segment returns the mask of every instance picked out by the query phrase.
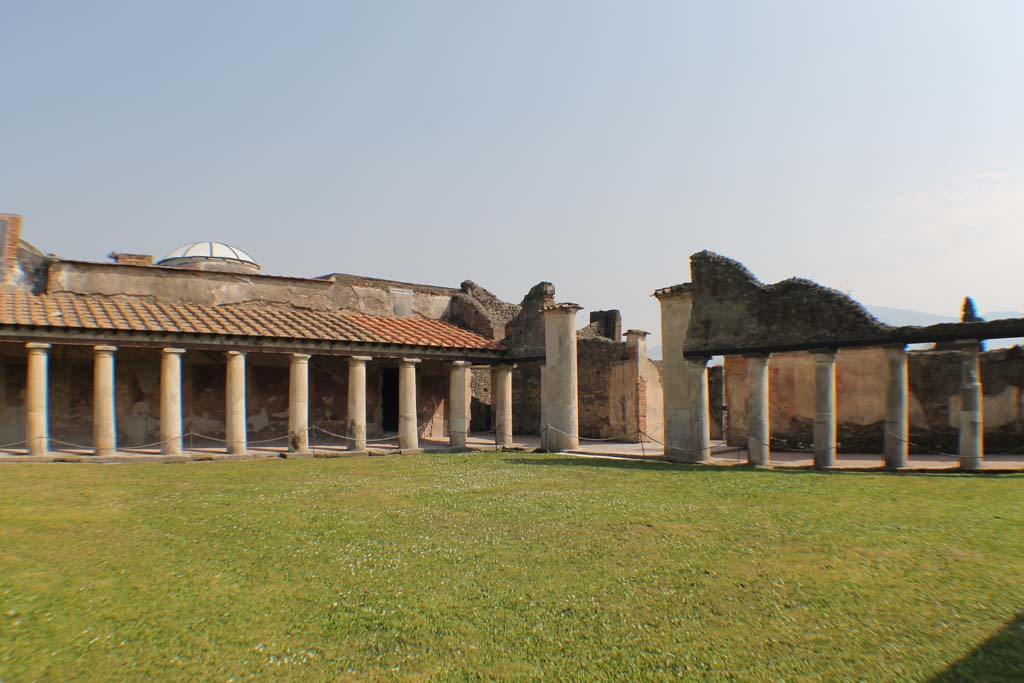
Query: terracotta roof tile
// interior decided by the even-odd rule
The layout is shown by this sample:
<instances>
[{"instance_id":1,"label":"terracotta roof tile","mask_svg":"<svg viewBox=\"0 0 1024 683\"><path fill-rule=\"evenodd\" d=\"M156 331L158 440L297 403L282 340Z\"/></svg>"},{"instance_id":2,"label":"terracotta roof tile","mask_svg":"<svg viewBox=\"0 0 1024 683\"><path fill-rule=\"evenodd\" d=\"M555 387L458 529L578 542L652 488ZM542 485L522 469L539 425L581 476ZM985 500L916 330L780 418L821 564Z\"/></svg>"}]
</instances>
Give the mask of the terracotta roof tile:
<instances>
[{"instance_id":1,"label":"terracotta roof tile","mask_svg":"<svg viewBox=\"0 0 1024 683\"><path fill-rule=\"evenodd\" d=\"M61 293L37 295L15 291L0 293L0 325L203 334L395 344L478 350L502 350L500 343L443 321L418 318L395 318L348 312L304 308L282 304L247 303L216 306L156 303L142 299Z\"/></svg>"}]
</instances>

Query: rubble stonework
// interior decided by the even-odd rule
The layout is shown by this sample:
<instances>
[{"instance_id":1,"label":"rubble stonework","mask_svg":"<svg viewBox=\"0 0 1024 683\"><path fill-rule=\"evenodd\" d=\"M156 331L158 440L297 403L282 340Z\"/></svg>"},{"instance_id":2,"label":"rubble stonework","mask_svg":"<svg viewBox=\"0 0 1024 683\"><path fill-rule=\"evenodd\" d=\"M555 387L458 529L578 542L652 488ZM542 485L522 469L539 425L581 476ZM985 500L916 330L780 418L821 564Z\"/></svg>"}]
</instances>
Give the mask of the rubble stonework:
<instances>
[{"instance_id":1,"label":"rubble stonework","mask_svg":"<svg viewBox=\"0 0 1024 683\"><path fill-rule=\"evenodd\" d=\"M769 465L768 434L775 446L814 452L814 466L825 470L835 465L836 450L883 452L886 467L905 468L908 450L937 450L957 456L961 470L982 469L987 435L990 447L1003 447L1002 435L1012 431L1018 444L1024 408L1019 384L1004 383L998 371L992 378L1000 394L986 384L993 371L992 356L982 353L985 339L1024 337L1024 317L982 322L973 311L973 302L965 299L963 321L926 326L889 327L879 322L851 297L799 277L770 285L761 284L742 264L706 251L691 256L691 282L656 290L661 307L665 359L663 375L666 457L676 461L703 461L709 452L711 410L706 365L712 355L725 355L725 433L730 445L746 446L750 464ZM943 373L920 373L920 365L942 363L929 356L906 352L906 345L927 342L954 348L943 388L934 386ZM1018 351L999 357L1004 364Z\"/></svg>"},{"instance_id":2,"label":"rubble stonework","mask_svg":"<svg viewBox=\"0 0 1024 683\"><path fill-rule=\"evenodd\" d=\"M805 279L794 278L770 285L763 284L740 263L705 250L691 256L693 307L687 338L687 350L714 349L749 349L796 346L810 342L826 346L831 342L885 340L890 329L872 316L856 301L842 293Z\"/></svg>"}]
</instances>

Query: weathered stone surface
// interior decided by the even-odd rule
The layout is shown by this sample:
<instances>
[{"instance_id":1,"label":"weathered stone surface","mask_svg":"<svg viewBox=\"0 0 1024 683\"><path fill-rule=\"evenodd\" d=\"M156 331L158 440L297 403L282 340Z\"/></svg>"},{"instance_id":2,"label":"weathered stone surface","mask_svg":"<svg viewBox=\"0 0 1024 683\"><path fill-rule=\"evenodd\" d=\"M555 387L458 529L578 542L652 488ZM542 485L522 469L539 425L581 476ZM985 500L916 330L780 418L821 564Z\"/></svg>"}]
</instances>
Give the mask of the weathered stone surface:
<instances>
[{"instance_id":1,"label":"weathered stone surface","mask_svg":"<svg viewBox=\"0 0 1024 683\"><path fill-rule=\"evenodd\" d=\"M693 306L686 342L686 352L705 350L716 353L722 350L754 350L776 347L799 347L811 344L824 345L853 340L886 340L890 329L872 316L856 301L842 293L805 279L794 278L770 285L763 284L739 262L705 250L691 256Z\"/></svg>"},{"instance_id":2,"label":"weathered stone surface","mask_svg":"<svg viewBox=\"0 0 1024 683\"><path fill-rule=\"evenodd\" d=\"M742 264L712 252L704 251L691 256L691 265L693 305L687 332L685 354L692 356L702 356L770 351L805 350L900 343L920 343L953 340L1008 338L1024 336L1024 318L939 324L921 327L912 326L892 327L883 324L869 314L863 306L843 293L802 278L793 278L769 285L762 284ZM658 290L659 297L675 289Z\"/></svg>"},{"instance_id":3,"label":"weathered stone surface","mask_svg":"<svg viewBox=\"0 0 1024 683\"><path fill-rule=\"evenodd\" d=\"M545 354L545 343L544 306L553 301L555 292L554 286L548 282L541 282L530 289L521 304L519 314L506 325L506 337L503 342L508 349L508 357L513 360L526 359L543 359Z\"/></svg>"}]
</instances>

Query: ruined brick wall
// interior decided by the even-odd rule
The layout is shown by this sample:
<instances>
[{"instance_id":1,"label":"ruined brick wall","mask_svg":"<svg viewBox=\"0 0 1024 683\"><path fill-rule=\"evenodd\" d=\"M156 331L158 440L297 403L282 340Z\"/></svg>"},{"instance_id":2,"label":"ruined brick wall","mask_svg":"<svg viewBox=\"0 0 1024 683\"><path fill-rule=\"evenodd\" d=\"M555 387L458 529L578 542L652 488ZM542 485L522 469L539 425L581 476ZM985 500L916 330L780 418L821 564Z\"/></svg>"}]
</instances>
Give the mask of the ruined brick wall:
<instances>
[{"instance_id":1,"label":"ruined brick wall","mask_svg":"<svg viewBox=\"0 0 1024 683\"><path fill-rule=\"evenodd\" d=\"M693 305L686 343L687 350L779 347L856 340L886 339L891 329L874 318L858 302L838 291L801 278L793 278L770 285L761 284L740 262L706 251L691 255Z\"/></svg>"},{"instance_id":2,"label":"ruined brick wall","mask_svg":"<svg viewBox=\"0 0 1024 683\"><path fill-rule=\"evenodd\" d=\"M512 382L513 404L513 434L539 434L541 429L541 368L543 363L539 361L521 361L513 371Z\"/></svg>"},{"instance_id":3,"label":"ruined brick wall","mask_svg":"<svg viewBox=\"0 0 1024 683\"><path fill-rule=\"evenodd\" d=\"M603 337L581 338L577 343L578 366L579 426L580 436L586 438L609 438L625 436L621 431L613 430L611 414L612 406L611 396L614 366L621 361L626 359L626 345Z\"/></svg>"},{"instance_id":4,"label":"ruined brick wall","mask_svg":"<svg viewBox=\"0 0 1024 683\"><path fill-rule=\"evenodd\" d=\"M960 353L955 351L939 352L912 352L908 355L910 440L916 445L910 452L934 451L955 453L958 447L958 426L960 406ZM839 450L843 452L881 453L884 441L885 396L888 370L884 350L879 348L845 349L837 356L837 418ZM1015 347L981 353L981 376L984 393L985 448L989 452L1019 451L1024 445L1024 349ZM810 448L813 441L814 402L814 358L810 353L772 354L770 365L770 401L772 442L781 447ZM725 366L726 401L728 408L728 443L737 446L745 445L747 383L745 358L738 356L727 356Z\"/></svg>"},{"instance_id":5,"label":"ruined brick wall","mask_svg":"<svg viewBox=\"0 0 1024 683\"><path fill-rule=\"evenodd\" d=\"M460 292L452 297L445 320L493 339L502 340L506 335L506 327L510 321L517 317L521 310L520 306L502 301L494 294L473 282L467 280L462 283Z\"/></svg>"},{"instance_id":6,"label":"ruined brick wall","mask_svg":"<svg viewBox=\"0 0 1024 683\"><path fill-rule=\"evenodd\" d=\"M545 357L545 328L543 306L554 299L554 287L550 283L542 282L532 288L523 299L519 312L506 326L506 336L504 343L508 349L510 358L519 359L539 359Z\"/></svg>"},{"instance_id":7,"label":"ruined brick wall","mask_svg":"<svg viewBox=\"0 0 1024 683\"><path fill-rule=\"evenodd\" d=\"M492 383L492 372L490 368L471 368L471 413L470 430L477 432L491 432L494 428L492 395L491 391Z\"/></svg>"}]
</instances>

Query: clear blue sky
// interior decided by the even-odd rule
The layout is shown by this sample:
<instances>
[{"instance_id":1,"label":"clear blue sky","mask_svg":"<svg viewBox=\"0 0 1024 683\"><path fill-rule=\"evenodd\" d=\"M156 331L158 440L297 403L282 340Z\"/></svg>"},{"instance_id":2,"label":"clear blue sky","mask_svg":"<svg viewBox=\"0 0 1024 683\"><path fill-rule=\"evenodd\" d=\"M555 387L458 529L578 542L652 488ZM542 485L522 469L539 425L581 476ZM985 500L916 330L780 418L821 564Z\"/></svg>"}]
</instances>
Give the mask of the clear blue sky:
<instances>
[{"instance_id":1,"label":"clear blue sky","mask_svg":"<svg viewBox=\"0 0 1024 683\"><path fill-rule=\"evenodd\" d=\"M469 277L515 302L538 280L554 281L560 299L624 311L624 326L659 330L652 289L689 279L688 254L707 248L741 260L767 282L799 274L850 292L864 302L953 314L964 294L974 295L980 310L1021 310L1024 292L1024 2L1002 2L493 2L187 1L57 2L0 0L3 27L0 210L25 215L25 236L42 249L70 258L102 259L112 250L162 254L189 240L213 239L234 243L255 255L269 273L311 276L336 271L451 285Z\"/></svg>"}]
</instances>

